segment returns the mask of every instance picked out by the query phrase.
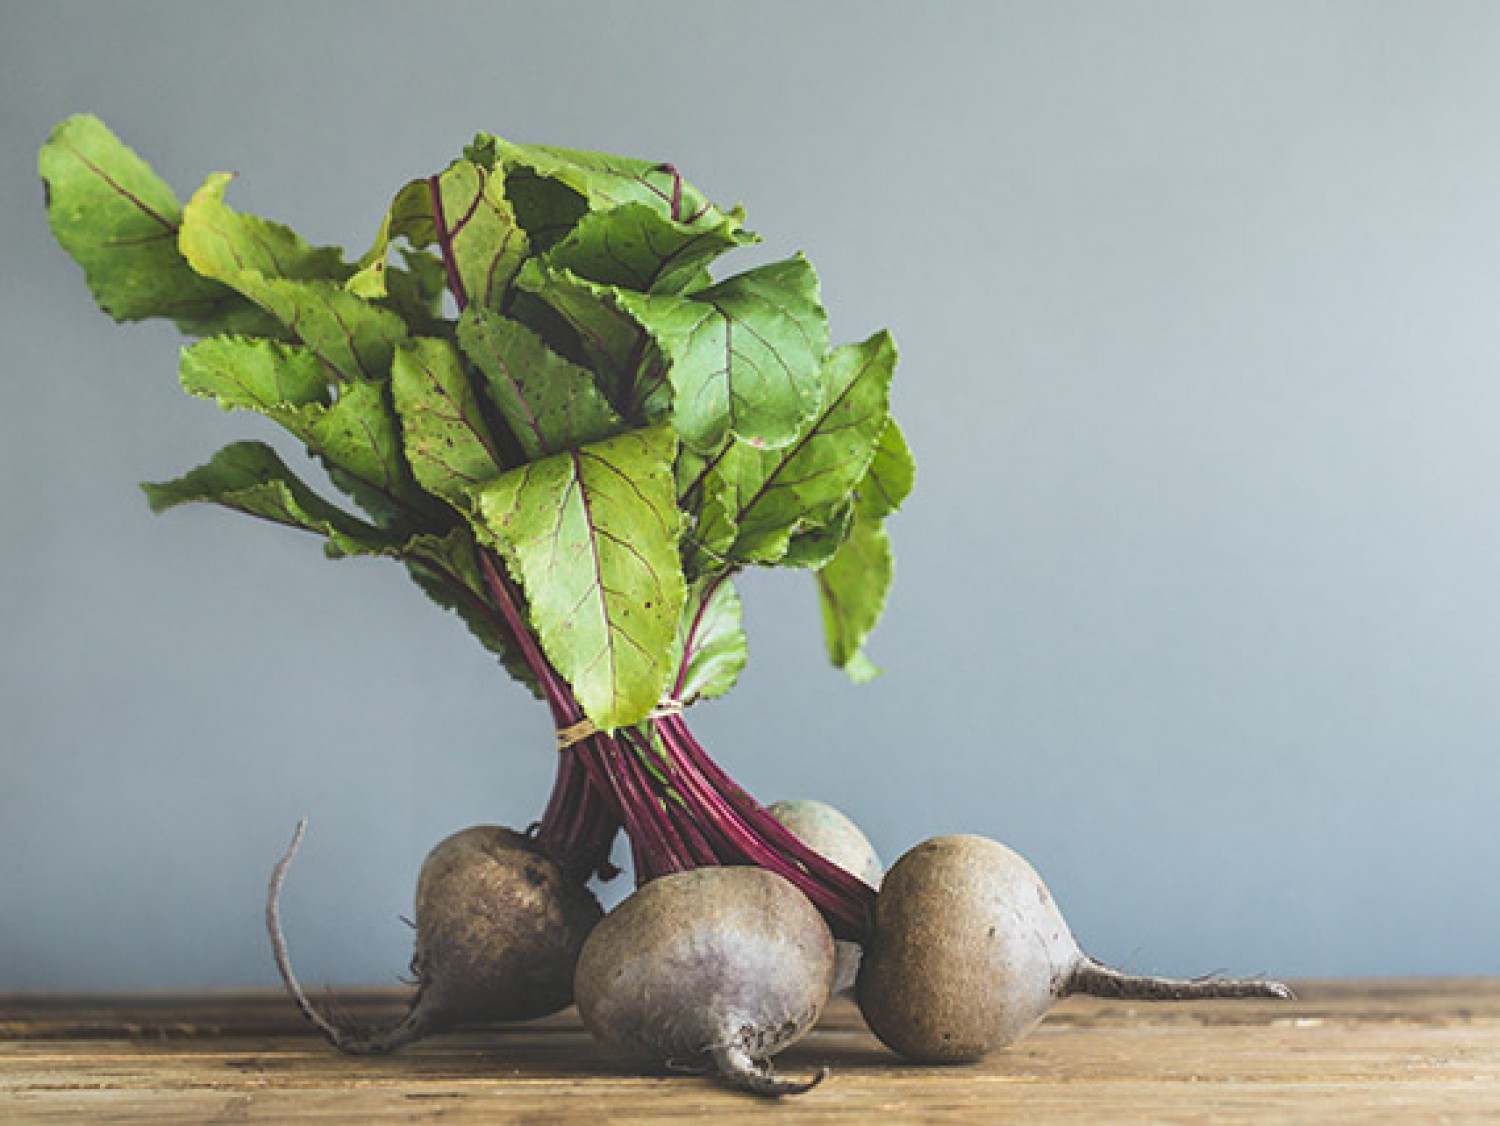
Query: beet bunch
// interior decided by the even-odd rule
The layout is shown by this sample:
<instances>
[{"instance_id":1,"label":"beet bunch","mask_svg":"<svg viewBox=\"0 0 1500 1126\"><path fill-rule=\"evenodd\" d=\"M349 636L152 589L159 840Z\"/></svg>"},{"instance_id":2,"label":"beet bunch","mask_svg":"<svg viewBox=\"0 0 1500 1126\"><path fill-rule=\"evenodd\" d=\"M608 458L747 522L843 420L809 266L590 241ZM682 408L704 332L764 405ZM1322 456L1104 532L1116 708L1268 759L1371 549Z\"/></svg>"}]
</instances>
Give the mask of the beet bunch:
<instances>
[{"instance_id":1,"label":"beet bunch","mask_svg":"<svg viewBox=\"0 0 1500 1126\"><path fill-rule=\"evenodd\" d=\"M237 441L175 480L144 486L154 511L203 501L312 535L332 558L378 556L399 562L428 596L455 614L548 709L557 735L555 786L528 833L478 826L439 844L424 865L417 906L416 996L407 1017L391 1030L346 1030L310 1005L296 983L281 935L277 894L291 854L278 866L267 912L281 971L303 1011L342 1050L382 1053L452 1022L535 1017L578 999L587 1023L623 1062L709 1067L745 1089L776 1096L804 1087L771 1076L768 1059L803 1034L864 953L857 994L878 1035L913 1058L964 1058L1022 1032L1057 995L1091 988L1138 989L1077 954L1059 920L1039 919L1054 930L1046 989L1001 988L1000 1013L965 1022L892 984L917 979L932 997L981 996L1014 958L974 951L969 921L945 917L936 949L907 921L913 862L899 864L877 899L878 861L845 849L851 828L808 806L768 810L736 784L692 734L689 709L732 688L747 658L736 576L753 566L810 574L830 660L859 682L878 674L864 647L883 611L894 569L886 523L913 489L914 461L889 406L897 349L886 331L835 346L814 268L801 254L735 271L723 263L756 240L741 208L720 209L666 163L477 136L450 165L399 187L363 254L308 243L287 226L235 209L227 173L211 174L185 203L96 118L80 114L56 126L38 160L53 234L79 264L100 307L120 321L165 317L187 336L178 375L187 393L279 423L325 472L310 484L264 442ZM587 882L615 874L610 851L623 831L639 890L603 923ZM971 907L994 938L1006 899L976 895Z\"/></svg>"}]
</instances>

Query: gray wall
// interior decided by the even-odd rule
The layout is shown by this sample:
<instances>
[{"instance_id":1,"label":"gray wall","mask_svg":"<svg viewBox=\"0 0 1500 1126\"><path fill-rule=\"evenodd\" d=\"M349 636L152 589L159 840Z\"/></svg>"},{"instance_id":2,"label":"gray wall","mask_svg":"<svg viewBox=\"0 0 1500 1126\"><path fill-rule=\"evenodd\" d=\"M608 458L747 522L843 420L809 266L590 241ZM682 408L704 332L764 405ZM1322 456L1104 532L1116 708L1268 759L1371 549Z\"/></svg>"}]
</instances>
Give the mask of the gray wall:
<instances>
[{"instance_id":1,"label":"gray wall","mask_svg":"<svg viewBox=\"0 0 1500 1126\"><path fill-rule=\"evenodd\" d=\"M364 247L393 188L444 164L475 131L671 159L718 199L744 202L770 256L804 249L819 268L840 341L890 325L904 350L896 403L923 466L919 491L895 528L901 578L873 652L889 673L859 690L826 666L807 576L773 574L746 584L753 664L733 696L701 709L697 729L754 793L832 798L864 824L888 857L939 831L993 834L1032 857L1094 953L1142 970L1325 974L1500 973L1500 832L1500 67L1500 7L1457 3L316 3L48 3L0 2L0 355L0 989L239 984L274 980L259 920L265 876L301 814L313 822L285 907L301 970L312 981L392 981L407 962L410 889L423 852L445 832L478 820L526 824L544 801L553 761L546 716L390 565L324 562L313 542L207 507L151 518L135 482L174 476L231 438L269 432L179 393L170 329L111 325L46 231L33 157L51 124L72 111L96 110L185 194L210 170L237 169L236 205L290 222L312 239Z\"/></svg>"}]
</instances>

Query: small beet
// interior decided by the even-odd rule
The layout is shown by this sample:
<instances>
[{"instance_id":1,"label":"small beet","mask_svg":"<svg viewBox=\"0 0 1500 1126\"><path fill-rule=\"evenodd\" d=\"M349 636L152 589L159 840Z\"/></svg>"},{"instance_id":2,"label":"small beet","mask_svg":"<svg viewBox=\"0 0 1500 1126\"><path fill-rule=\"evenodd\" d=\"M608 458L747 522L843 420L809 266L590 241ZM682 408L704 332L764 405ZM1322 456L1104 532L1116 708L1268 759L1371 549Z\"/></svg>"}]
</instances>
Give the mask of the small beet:
<instances>
[{"instance_id":1,"label":"small beet","mask_svg":"<svg viewBox=\"0 0 1500 1126\"><path fill-rule=\"evenodd\" d=\"M823 1073L800 1083L776 1078L768 1059L795 1042L817 1021L829 997L834 971L834 942L826 922L805 896L781 876L755 867L707 867L663 876L642 886L607 915L585 943L577 968L575 991L582 1020L610 1057L626 1066L645 1070L711 1068L732 1085L758 1095L781 1096L804 1092L822 1079Z\"/></svg>"},{"instance_id":2,"label":"small beet","mask_svg":"<svg viewBox=\"0 0 1500 1126\"><path fill-rule=\"evenodd\" d=\"M418 988L403 1019L389 1029L357 1031L336 1025L309 1002L293 974L279 919L279 891L306 826L300 825L290 847L273 874L267 905L267 921L280 974L302 1013L340 1050L352 1054L384 1054L444 1027L464 1022L528 1020L562 1010L572 1002L573 972L584 941L604 912L583 882L570 877L528 837L499 826L473 826L446 837L426 856L419 875L415 908L416 950L411 964Z\"/></svg>"},{"instance_id":3,"label":"small beet","mask_svg":"<svg viewBox=\"0 0 1500 1126\"><path fill-rule=\"evenodd\" d=\"M766 807L770 813L807 846L873 888L879 889L883 875L883 866L872 844L854 822L838 809L826 803L812 799L784 799ZM856 979L861 956L861 948L857 943L841 940L836 943L836 968L834 994L840 994L852 989Z\"/></svg>"},{"instance_id":4,"label":"small beet","mask_svg":"<svg viewBox=\"0 0 1500 1126\"><path fill-rule=\"evenodd\" d=\"M929 840L907 852L887 873L877 901L872 938L865 948L856 994L867 1024L888 1047L909 1059L926 1062L968 1062L1022 1037L1039 1022L1057 1000L1074 993L1137 1000L1184 1000L1218 998L1291 998L1288 987L1272 981L1205 978L1188 981L1126 975L1082 953L1046 887L1026 860L995 841L961 834Z\"/></svg>"}]
</instances>

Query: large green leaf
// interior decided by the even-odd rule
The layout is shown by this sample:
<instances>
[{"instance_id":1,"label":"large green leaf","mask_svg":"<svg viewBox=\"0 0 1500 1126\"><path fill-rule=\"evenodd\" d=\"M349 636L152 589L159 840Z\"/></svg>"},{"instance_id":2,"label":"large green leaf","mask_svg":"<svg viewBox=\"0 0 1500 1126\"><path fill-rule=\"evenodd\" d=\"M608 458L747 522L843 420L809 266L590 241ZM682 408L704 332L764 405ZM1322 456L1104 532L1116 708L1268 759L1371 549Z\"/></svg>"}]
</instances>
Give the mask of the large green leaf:
<instances>
[{"instance_id":1,"label":"large green leaf","mask_svg":"<svg viewBox=\"0 0 1500 1126\"><path fill-rule=\"evenodd\" d=\"M736 221L723 216L716 225L675 223L657 210L642 203L630 203L586 215L544 258L550 267L567 270L584 279L646 293L678 294L699 278L707 265L724 253L754 240Z\"/></svg>"},{"instance_id":2,"label":"large green leaf","mask_svg":"<svg viewBox=\"0 0 1500 1126\"><path fill-rule=\"evenodd\" d=\"M555 452L575 448L617 433L624 425L598 387L591 372L562 358L526 325L472 305L460 318L457 335L461 348L485 378L484 386L490 399L505 420L527 460L535 460Z\"/></svg>"},{"instance_id":3,"label":"large green leaf","mask_svg":"<svg viewBox=\"0 0 1500 1126\"><path fill-rule=\"evenodd\" d=\"M856 517L853 527L836 556L816 574L824 627L825 642L831 660L857 682L864 682L879 674L880 670L863 653L864 644L882 615L894 575L894 560L889 540L882 523L861 514Z\"/></svg>"},{"instance_id":4,"label":"large green leaf","mask_svg":"<svg viewBox=\"0 0 1500 1126\"><path fill-rule=\"evenodd\" d=\"M256 442L239 442L221 449L208 463L172 482L142 485L153 511L160 512L185 503L208 502L326 538L325 550L330 557L379 556L403 560L413 580L437 604L458 614L483 646L500 657L510 673L538 695L539 691L528 668L515 650L487 596L484 580L476 558L477 547L466 525L441 533L394 536L362 523L316 495L285 464L272 448Z\"/></svg>"},{"instance_id":5,"label":"large green leaf","mask_svg":"<svg viewBox=\"0 0 1500 1126\"><path fill-rule=\"evenodd\" d=\"M478 400L457 352L446 340L414 338L403 343L397 351L392 368L391 387L407 460L420 486L463 510L474 487L499 475L505 460L483 417Z\"/></svg>"},{"instance_id":6,"label":"large green leaf","mask_svg":"<svg viewBox=\"0 0 1500 1126\"><path fill-rule=\"evenodd\" d=\"M840 347L829 355L822 372L823 406L794 443L780 450L762 450L738 442L725 449L705 472L705 488L724 487L731 498L729 519L738 532L728 555L740 562L770 564L783 560L795 535L830 524L837 506L848 499L867 474L888 419L888 392L896 361L895 347L889 335L881 331L862 343ZM791 561L806 566L813 558L805 556Z\"/></svg>"},{"instance_id":7,"label":"large green leaf","mask_svg":"<svg viewBox=\"0 0 1500 1126\"><path fill-rule=\"evenodd\" d=\"M527 598L532 623L549 658L572 687L588 717L603 730L641 722L669 688L674 670L670 654L686 593L678 555L679 514L675 501L672 472L676 441L669 427L659 426L625 434L521 466L478 489L474 495L481 529L501 551Z\"/></svg>"},{"instance_id":8,"label":"large green leaf","mask_svg":"<svg viewBox=\"0 0 1500 1126\"><path fill-rule=\"evenodd\" d=\"M227 336L204 339L183 351L178 372L184 389L197 396L213 398L226 409L250 409L268 416L300 439L332 469L343 471L338 483L353 493L363 506L388 519L404 508L409 511L424 508L424 497L407 471L386 385L363 382L341 386L337 399L330 401L325 365L310 348L259 339Z\"/></svg>"},{"instance_id":9,"label":"large green leaf","mask_svg":"<svg viewBox=\"0 0 1500 1126\"><path fill-rule=\"evenodd\" d=\"M402 318L361 298L342 284L351 272L336 249L311 247L283 225L231 210L223 200L230 174L211 175L186 207L177 242L192 268L233 288L270 313L313 350L344 380L385 378L395 344L407 334Z\"/></svg>"},{"instance_id":10,"label":"large green leaf","mask_svg":"<svg viewBox=\"0 0 1500 1126\"><path fill-rule=\"evenodd\" d=\"M673 422L686 446L711 453L732 437L758 446L783 447L796 440L820 401L820 367L828 346L828 321L819 300L817 276L801 255L749 271L685 297L621 292L616 301L645 327L671 362L667 374L673 389Z\"/></svg>"},{"instance_id":11,"label":"large green leaf","mask_svg":"<svg viewBox=\"0 0 1500 1126\"><path fill-rule=\"evenodd\" d=\"M142 485L152 510L157 513L188 502L210 502L285 526L310 532L327 538L326 551L333 557L370 554L391 555L399 546L380 530L362 522L318 496L289 469L275 451L263 443L247 441L225 446L206 464L173 481Z\"/></svg>"},{"instance_id":12,"label":"large green leaf","mask_svg":"<svg viewBox=\"0 0 1500 1126\"><path fill-rule=\"evenodd\" d=\"M232 290L195 272L177 248L183 210L172 191L137 154L128 148L96 117L78 114L57 124L39 153L38 170L46 189L49 224L59 243L84 270L88 286L100 307L120 322L160 316L173 320L183 332L195 335L224 331L270 333L279 328L273 320Z\"/></svg>"},{"instance_id":13,"label":"large green leaf","mask_svg":"<svg viewBox=\"0 0 1500 1126\"><path fill-rule=\"evenodd\" d=\"M742 626L742 609L738 594L728 576L722 575L693 583L689 588L672 651L672 663L677 670L671 695L686 705L700 699L721 696L735 684L747 661L748 645Z\"/></svg>"}]
</instances>

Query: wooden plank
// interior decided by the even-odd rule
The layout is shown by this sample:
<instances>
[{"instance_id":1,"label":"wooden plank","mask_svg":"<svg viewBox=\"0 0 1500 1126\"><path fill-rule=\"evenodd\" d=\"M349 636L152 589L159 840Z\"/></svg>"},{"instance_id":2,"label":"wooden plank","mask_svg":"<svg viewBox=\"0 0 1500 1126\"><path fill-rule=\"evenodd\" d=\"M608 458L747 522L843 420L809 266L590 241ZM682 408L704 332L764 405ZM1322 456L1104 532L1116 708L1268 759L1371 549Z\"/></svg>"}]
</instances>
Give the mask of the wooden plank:
<instances>
[{"instance_id":1,"label":"wooden plank","mask_svg":"<svg viewBox=\"0 0 1500 1126\"><path fill-rule=\"evenodd\" d=\"M1197 1122L1500 1121L1500 980L1304 983L1296 1003L1252 1002L1151 1005L1071 999L1023 1042L976 1065L938 1068L906 1066L866 1033L852 1004L838 1003L813 1035L778 1059L778 1070L795 1076L828 1065L832 1077L811 1093L776 1107L776 1120L814 1123L882 1116L933 1121L1118 1121ZM599 1059L573 1012L526 1025L439 1035L388 1058L341 1057L308 1031L283 997L271 992L148 997L0 997L0 1120L7 1122L164 1122L581 1121L638 1122L765 1117L767 1106L695 1076L622 1076ZM343 1006L360 1020L388 1019L401 1008L398 990L360 990L343 996Z\"/></svg>"}]
</instances>

